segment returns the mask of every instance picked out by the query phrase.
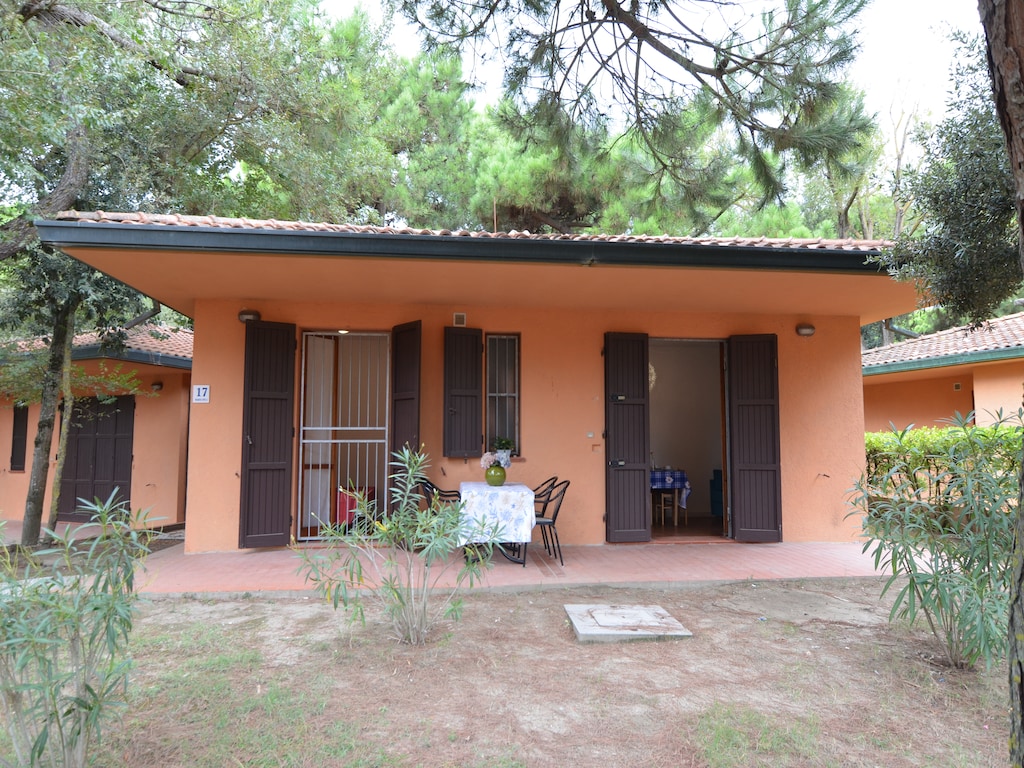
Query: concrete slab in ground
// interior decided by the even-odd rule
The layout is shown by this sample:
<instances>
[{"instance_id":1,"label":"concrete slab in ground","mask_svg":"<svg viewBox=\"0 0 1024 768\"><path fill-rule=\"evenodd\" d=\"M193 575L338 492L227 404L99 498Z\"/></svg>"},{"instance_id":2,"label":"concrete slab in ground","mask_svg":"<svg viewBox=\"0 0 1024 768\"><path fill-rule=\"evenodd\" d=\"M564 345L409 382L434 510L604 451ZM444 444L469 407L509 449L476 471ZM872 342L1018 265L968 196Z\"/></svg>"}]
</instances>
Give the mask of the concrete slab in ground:
<instances>
[{"instance_id":1,"label":"concrete slab in ground","mask_svg":"<svg viewBox=\"0 0 1024 768\"><path fill-rule=\"evenodd\" d=\"M564 606L579 642L614 642L630 640L650 640L691 637L692 633L660 606L654 605L590 605L568 604Z\"/></svg>"}]
</instances>

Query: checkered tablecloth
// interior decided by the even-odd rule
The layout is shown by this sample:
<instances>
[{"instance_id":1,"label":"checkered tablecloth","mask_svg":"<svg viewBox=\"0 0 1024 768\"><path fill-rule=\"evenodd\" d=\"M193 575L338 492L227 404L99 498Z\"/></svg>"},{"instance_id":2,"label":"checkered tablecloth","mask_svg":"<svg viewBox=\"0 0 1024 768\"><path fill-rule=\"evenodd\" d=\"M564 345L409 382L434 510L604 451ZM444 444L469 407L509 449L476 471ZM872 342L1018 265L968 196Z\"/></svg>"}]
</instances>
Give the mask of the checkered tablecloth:
<instances>
[{"instance_id":1,"label":"checkered tablecloth","mask_svg":"<svg viewBox=\"0 0 1024 768\"><path fill-rule=\"evenodd\" d=\"M653 469L651 473L650 486L652 490L663 489L684 489L689 487L689 483L686 472L682 470L675 470Z\"/></svg>"},{"instance_id":2,"label":"checkered tablecloth","mask_svg":"<svg viewBox=\"0 0 1024 768\"><path fill-rule=\"evenodd\" d=\"M673 490L678 489L678 503L681 508L686 508L688 497L691 491L691 487L686 472L682 470L675 470L653 469L651 473L650 486L652 490Z\"/></svg>"}]
</instances>

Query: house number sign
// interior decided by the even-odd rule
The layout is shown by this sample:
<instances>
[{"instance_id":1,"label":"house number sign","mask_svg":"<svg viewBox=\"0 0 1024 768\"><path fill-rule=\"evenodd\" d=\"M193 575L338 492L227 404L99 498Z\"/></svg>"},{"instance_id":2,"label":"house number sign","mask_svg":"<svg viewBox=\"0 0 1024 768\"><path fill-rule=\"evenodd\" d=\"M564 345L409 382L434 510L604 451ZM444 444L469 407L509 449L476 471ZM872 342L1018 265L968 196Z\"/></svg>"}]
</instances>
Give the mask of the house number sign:
<instances>
[{"instance_id":1,"label":"house number sign","mask_svg":"<svg viewBox=\"0 0 1024 768\"><path fill-rule=\"evenodd\" d=\"M210 403L210 385L193 385L192 390L192 403Z\"/></svg>"}]
</instances>

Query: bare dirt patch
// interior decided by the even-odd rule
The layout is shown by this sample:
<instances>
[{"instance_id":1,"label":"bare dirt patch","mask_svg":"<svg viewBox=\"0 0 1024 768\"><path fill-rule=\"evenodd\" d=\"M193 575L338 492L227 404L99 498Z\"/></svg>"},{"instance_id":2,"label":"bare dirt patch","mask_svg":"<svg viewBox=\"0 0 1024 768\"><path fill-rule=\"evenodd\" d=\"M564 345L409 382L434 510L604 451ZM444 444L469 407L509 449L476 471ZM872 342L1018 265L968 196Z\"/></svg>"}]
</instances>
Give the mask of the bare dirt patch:
<instances>
[{"instance_id":1,"label":"bare dirt patch","mask_svg":"<svg viewBox=\"0 0 1024 768\"><path fill-rule=\"evenodd\" d=\"M654 589L583 588L512 593L468 592L463 620L440 627L425 648L397 645L377 615L350 629L344 615L311 597L203 600L160 599L143 606L133 639L137 664L131 704L120 725L106 733L104 759L140 768L219 765L439 766L959 766L979 768L1006 764L1007 710L1004 663L990 671L958 672L940 664L941 650L925 632L888 624L878 579L826 579L795 582L753 582ZM602 644L577 643L562 606L567 603L659 604L695 634L690 639Z\"/></svg>"}]
</instances>

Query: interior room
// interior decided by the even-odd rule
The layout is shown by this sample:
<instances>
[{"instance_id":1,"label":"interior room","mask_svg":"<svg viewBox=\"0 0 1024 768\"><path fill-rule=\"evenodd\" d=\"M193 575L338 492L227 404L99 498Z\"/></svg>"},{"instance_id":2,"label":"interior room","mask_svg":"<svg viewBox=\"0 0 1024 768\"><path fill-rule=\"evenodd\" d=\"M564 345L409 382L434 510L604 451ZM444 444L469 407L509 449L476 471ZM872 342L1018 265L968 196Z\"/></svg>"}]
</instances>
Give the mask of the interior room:
<instances>
[{"instance_id":1,"label":"interior room","mask_svg":"<svg viewBox=\"0 0 1024 768\"><path fill-rule=\"evenodd\" d=\"M723 501L722 474L725 463L725 406L722 362L724 344L719 341L652 338L649 343L650 381L650 436L652 469L685 470L690 487L685 509L679 508L677 517L666 510L664 518L659 514L660 490L652 490L652 507L655 511L651 537L658 542L694 538L721 538L727 532Z\"/></svg>"}]
</instances>

